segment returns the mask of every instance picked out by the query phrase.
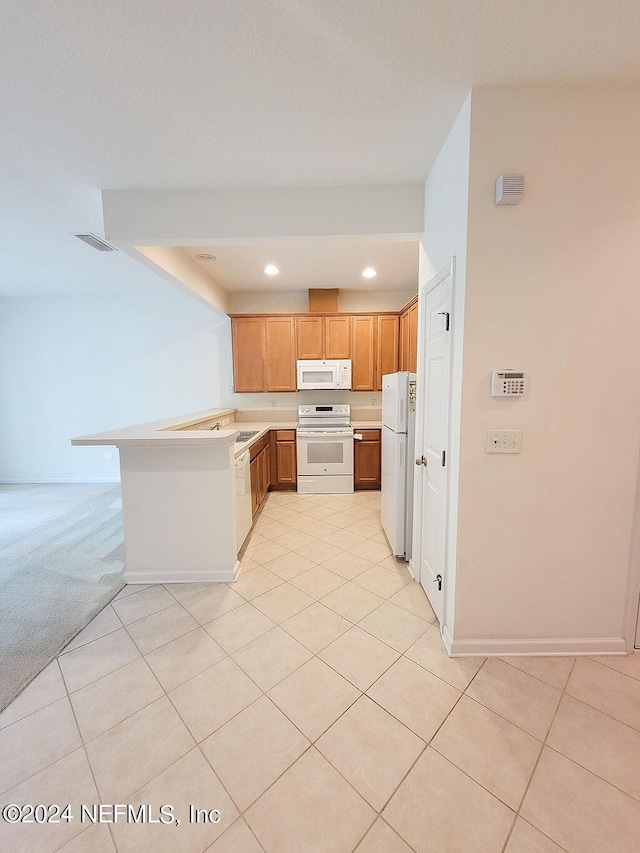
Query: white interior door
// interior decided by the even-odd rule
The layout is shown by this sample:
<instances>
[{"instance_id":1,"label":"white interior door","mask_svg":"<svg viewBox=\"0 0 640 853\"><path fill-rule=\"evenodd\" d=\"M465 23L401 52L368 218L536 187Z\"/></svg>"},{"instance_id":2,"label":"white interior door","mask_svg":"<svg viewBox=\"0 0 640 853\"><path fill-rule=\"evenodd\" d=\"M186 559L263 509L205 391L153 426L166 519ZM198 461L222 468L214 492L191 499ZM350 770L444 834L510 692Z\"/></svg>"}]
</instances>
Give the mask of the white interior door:
<instances>
[{"instance_id":1,"label":"white interior door","mask_svg":"<svg viewBox=\"0 0 640 853\"><path fill-rule=\"evenodd\" d=\"M441 624L443 624L444 594L447 581L446 570L446 541L448 494L447 462L450 406L450 386L453 268L453 263L420 290L419 309L419 347L417 408L415 490L418 505L415 518L419 579Z\"/></svg>"}]
</instances>

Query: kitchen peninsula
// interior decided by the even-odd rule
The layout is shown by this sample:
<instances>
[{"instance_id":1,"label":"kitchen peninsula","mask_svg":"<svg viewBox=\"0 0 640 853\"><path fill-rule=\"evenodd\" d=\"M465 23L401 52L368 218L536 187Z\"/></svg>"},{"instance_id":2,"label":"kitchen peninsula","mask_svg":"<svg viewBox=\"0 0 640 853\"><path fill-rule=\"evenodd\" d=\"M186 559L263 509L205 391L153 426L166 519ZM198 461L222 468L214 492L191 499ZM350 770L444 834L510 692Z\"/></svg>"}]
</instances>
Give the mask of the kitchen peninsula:
<instances>
[{"instance_id":1,"label":"kitchen peninsula","mask_svg":"<svg viewBox=\"0 0 640 853\"><path fill-rule=\"evenodd\" d=\"M73 446L111 445L119 448L122 495L125 553L125 583L232 582L236 580L240 569L236 537L236 491L234 459L249 449L296 428L295 411L215 409L194 414L71 439ZM363 409L358 414L356 429L380 429L379 409ZM255 433L245 444L236 441L242 429ZM294 482L285 487L296 488Z\"/></svg>"}]
</instances>

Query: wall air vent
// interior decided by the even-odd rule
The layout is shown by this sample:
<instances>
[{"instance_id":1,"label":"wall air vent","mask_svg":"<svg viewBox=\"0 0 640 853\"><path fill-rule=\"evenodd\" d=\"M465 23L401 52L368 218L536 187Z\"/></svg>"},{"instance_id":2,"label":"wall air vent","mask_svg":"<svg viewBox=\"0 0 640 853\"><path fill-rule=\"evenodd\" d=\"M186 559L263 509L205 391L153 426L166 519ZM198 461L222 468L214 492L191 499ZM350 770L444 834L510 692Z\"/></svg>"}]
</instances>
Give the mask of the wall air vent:
<instances>
[{"instance_id":1,"label":"wall air vent","mask_svg":"<svg viewBox=\"0 0 640 853\"><path fill-rule=\"evenodd\" d=\"M524 174L503 174L495 181L495 205L517 205L522 201L524 190Z\"/></svg>"},{"instance_id":2,"label":"wall air vent","mask_svg":"<svg viewBox=\"0 0 640 853\"><path fill-rule=\"evenodd\" d=\"M98 250L98 251L107 252L117 251L117 249L102 240L95 235L90 233L83 234L75 234L74 236L88 245Z\"/></svg>"}]
</instances>

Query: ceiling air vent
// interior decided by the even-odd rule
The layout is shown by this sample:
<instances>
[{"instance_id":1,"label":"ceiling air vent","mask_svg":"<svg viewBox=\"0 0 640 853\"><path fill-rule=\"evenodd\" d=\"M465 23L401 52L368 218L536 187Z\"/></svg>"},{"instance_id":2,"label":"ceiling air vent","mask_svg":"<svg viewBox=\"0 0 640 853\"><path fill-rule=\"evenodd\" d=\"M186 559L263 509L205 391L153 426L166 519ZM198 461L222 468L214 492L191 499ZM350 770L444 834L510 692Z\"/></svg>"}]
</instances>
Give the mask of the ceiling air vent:
<instances>
[{"instance_id":1,"label":"ceiling air vent","mask_svg":"<svg viewBox=\"0 0 640 853\"><path fill-rule=\"evenodd\" d=\"M90 233L84 234L75 234L74 236L88 245L98 250L98 251L107 252L117 251L115 248L102 240L95 235Z\"/></svg>"}]
</instances>

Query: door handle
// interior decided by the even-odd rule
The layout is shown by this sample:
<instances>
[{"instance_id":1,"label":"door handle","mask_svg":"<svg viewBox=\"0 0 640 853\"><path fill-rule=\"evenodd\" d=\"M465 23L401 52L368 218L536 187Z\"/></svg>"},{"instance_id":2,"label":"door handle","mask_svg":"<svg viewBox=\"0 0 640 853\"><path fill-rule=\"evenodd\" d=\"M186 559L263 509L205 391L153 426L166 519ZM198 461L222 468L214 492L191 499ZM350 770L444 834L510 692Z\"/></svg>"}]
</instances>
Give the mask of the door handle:
<instances>
[{"instance_id":1,"label":"door handle","mask_svg":"<svg viewBox=\"0 0 640 853\"><path fill-rule=\"evenodd\" d=\"M428 463L428 460L423 456L422 456L415 460L415 464L418 466L422 465L422 466L426 467Z\"/></svg>"}]
</instances>

